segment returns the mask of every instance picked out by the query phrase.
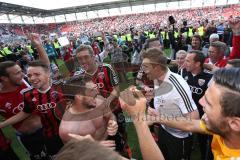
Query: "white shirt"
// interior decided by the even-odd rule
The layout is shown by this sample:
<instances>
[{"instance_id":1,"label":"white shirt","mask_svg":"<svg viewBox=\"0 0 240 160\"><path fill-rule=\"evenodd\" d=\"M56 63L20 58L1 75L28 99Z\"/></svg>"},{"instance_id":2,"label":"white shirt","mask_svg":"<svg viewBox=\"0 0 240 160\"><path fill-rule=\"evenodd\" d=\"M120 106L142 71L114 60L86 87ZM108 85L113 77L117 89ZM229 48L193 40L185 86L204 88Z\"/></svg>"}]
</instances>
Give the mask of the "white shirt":
<instances>
[{"instance_id":1,"label":"white shirt","mask_svg":"<svg viewBox=\"0 0 240 160\"><path fill-rule=\"evenodd\" d=\"M159 113L162 118L177 119L178 117L182 117L186 114L194 111L198 109L195 103L192 98L192 94L190 88L185 80L179 75L174 73L169 70L168 71L165 77L163 82L159 85L159 84L158 80L154 80L154 95L155 93L154 102L154 107ZM192 133L188 132L184 132L180 130L168 127L167 127L163 125L162 126L167 132L176 137L181 138L185 138L187 137Z\"/></svg>"}]
</instances>

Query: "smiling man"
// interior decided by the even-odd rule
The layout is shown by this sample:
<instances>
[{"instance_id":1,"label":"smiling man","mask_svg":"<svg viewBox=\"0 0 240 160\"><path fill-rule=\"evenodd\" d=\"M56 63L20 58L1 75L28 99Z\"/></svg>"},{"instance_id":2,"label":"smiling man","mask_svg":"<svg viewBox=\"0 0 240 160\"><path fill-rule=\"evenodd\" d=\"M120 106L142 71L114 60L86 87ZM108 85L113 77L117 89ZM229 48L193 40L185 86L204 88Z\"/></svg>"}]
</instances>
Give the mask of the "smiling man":
<instances>
[{"instance_id":1,"label":"smiling man","mask_svg":"<svg viewBox=\"0 0 240 160\"><path fill-rule=\"evenodd\" d=\"M97 63L95 59L94 53L92 47L88 45L80 45L76 50L76 56L78 61L80 65L84 70L85 71L79 75L82 76L86 79L91 79L93 83L97 85L100 95L106 98L106 103L111 109L114 114L118 120L118 131L116 135L117 139L116 144L117 142L117 148L116 148L118 151L126 153L127 143L126 139L127 135L125 129L125 120L123 117L123 113L118 100L119 90L120 90L119 85L119 80L117 75L112 66L108 64L102 63Z\"/></svg>"},{"instance_id":2,"label":"smiling man","mask_svg":"<svg viewBox=\"0 0 240 160\"><path fill-rule=\"evenodd\" d=\"M163 124L170 127L175 128L186 131L213 135L213 138L211 146L214 157L214 160L224 160L239 159L240 157L240 110L239 106L240 92L240 68L231 68L229 69L220 69L216 71L213 78L214 80L213 82L206 92L204 96L200 99L200 103L203 107L204 114L201 120L189 120L179 118L174 120L165 119L161 118L154 118L157 123Z\"/></svg>"},{"instance_id":3,"label":"smiling man","mask_svg":"<svg viewBox=\"0 0 240 160\"><path fill-rule=\"evenodd\" d=\"M29 65L27 72L28 79L31 84L33 88L30 89L23 94L23 101L24 103L23 110L18 113L5 121L0 123L0 128L18 123L32 115L37 115L40 117L43 129L43 140L47 150L47 152L50 156L54 156L60 149L63 145L58 133L59 129L60 119L61 114L62 113L58 114L57 105L58 101L59 103L63 97L61 91L58 90L56 86L51 83L49 63L46 63L42 61L32 61Z\"/></svg>"}]
</instances>

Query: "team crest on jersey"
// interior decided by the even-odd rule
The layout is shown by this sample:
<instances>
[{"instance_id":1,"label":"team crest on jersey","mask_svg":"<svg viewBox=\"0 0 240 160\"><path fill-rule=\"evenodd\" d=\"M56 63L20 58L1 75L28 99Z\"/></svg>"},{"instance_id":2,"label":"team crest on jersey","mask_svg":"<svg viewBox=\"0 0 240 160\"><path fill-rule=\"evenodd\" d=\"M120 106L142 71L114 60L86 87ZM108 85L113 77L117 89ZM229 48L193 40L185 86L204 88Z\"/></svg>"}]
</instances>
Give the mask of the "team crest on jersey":
<instances>
[{"instance_id":1,"label":"team crest on jersey","mask_svg":"<svg viewBox=\"0 0 240 160\"><path fill-rule=\"evenodd\" d=\"M58 92L56 91L52 91L51 94L52 98L56 99L58 96Z\"/></svg>"},{"instance_id":2,"label":"team crest on jersey","mask_svg":"<svg viewBox=\"0 0 240 160\"><path fill-rule=\"evenodd\" d=\"M98 75L98 77L103 79L104 77L104 72L99 72Z\"/></svg>"},{"instance_id":3,"label":"team crest on jersey","mask_svg":"<svg viewBox=\"0 0 240 160\"><path fill-rule=\"evenodd\" d=\"M5 106L7 109L11 109L12 108L12 104L8 102L5 104Z\"/></svg>"},{"instance_id":4,"label":"team crest on jersey","mask_svg":"<svg viewBox=\"0 0 240 160\"><path fill-rule=\"evenodd\" d=\"M198 82L199 86L203 86L205 84L205 80L203 79L198 79Z\"/></svg>"},{"instance_id":5,"label":"team crest on jersey","mask_svg":"<svg viewBox=\"0 0 240 160\"><path fill-rule=\"evenodd\" d=\"M38 101L37 100L35 97L31 100L34 102Z\"/></svg>"}]
</instances>

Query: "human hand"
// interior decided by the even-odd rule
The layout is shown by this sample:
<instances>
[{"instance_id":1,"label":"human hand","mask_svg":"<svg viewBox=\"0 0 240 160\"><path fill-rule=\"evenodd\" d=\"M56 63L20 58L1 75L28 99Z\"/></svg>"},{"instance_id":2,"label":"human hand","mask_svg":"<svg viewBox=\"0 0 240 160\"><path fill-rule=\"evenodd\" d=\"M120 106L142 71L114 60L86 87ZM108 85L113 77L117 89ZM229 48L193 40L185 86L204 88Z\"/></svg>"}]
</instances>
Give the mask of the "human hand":
<instances>
[{"instance_id":1,"label":"human hand","mask_svg":"<svg viewBox=\"0 0 240 160\"><path fill-rule=\"evenodd\" d=\"M98 142L101 143L99 144L105 147L109 148L113 150L115 150L116 145L115 142L116 141L110 140L105 140Z\"/></svg>"},{"instance_id":2,"label":"human hand","mask_svg":"<svg viewBox=\"0 0 240 160\"><path fill-rule=\"evenodd\" d=\"M31 40L31 42L37 45L41 44L39 45L43 44L42 43L40 39L40 36L38 34L32 33L27 33L26 35L29 40Z\"/></svg>"},{"instance_id":3,"label":"human hand","mask_svg":"<svg viewBox=\"0 0 240 160\"><path fill-rule=\"evenodd\" d=\"M229 24L234 34L240 35L240 18L231 18L233 17L229 18Z\"/></svg>"},{"instance_id":4,"label":"human hand","mask_svg":"<svg viewBox=\"0 0 240 160\"><path fill-rule=\"evenodd\" d=\"M113 136L116 135L118 129L118 125L116 121L112 120L109 120L107 128L107 132L109 136Z\"/></svg>"},{"instance_id":5,"label":"human hand","mask_svg":"<svg viewBox=\"0 0 240 160\"><path fill-rule=\"evenodd\" d=\"M146 99L141 92L142 91L137 90L136 87L131 87L127 89L126 89L120 93L120 98L119 98L121 106L121 108L129 114L133 119L133 121L141 120L140 116L141 117L143 117L145 116L146 104ZM135 117L138 116L138 118Z\"/></svg>"}]
</instances>

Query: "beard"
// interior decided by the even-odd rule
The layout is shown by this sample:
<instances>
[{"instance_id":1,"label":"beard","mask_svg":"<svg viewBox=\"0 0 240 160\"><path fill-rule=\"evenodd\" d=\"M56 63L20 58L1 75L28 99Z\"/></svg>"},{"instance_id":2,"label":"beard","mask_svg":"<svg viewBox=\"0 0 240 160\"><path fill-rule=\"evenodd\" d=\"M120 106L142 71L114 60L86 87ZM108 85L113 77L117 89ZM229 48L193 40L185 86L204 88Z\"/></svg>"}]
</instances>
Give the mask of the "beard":
<instances>
[{"instance_id":1,"label":"beard","mask_svg":"<svg viewBox=\"0 0 240 160\"><path fill-rule=\"evenodd\" d=\"M210 122L210 127L207 127L209 131L210 131L221 136L221 137L225 137L227 133L228 127L228 125L226 121L220 121L217 125Z\"/></svg>"}]
</instances>

